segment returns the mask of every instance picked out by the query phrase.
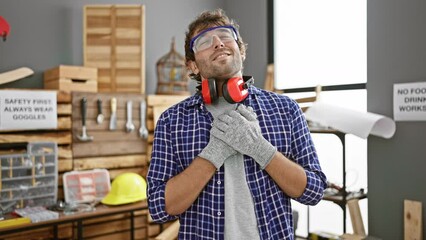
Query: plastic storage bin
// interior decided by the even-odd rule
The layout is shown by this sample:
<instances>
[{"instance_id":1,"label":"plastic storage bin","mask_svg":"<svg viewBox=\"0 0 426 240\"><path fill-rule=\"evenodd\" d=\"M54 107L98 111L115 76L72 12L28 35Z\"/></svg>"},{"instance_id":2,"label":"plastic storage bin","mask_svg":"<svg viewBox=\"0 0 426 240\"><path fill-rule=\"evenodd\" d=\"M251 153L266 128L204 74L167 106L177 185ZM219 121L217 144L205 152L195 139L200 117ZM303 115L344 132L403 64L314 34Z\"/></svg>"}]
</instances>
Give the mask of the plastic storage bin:
<instances>
[{"instance_id":1,"label":"plastic storage bin","mask_svg":"<svg viewBox=\"0 0 426 240\"><path fill-rule=\"evenodd\" d=\"M11 211L17 208L31 207L36 206L48 206L56 203L57 197L57 175L57 144L53 142L34 142L27 145L27 150L25 153L5 155L0 155L1 166L0 177L0 206L3 211Z\"/></svg>"},{"instance_id":2,"label":"plastic storage bin","mask_svg":"<svg viewBox=\"0 0 426 240\"><path fill-rule=\"evenodd\" d=\"M68 203L81 203L96 202L102 200L109 192L111 187L110 180L109 172L105 169L92 169L94 170L80 171L76 171L68 172L63 175L63 180L65 200Z\"/></svg>"}]
</instances>

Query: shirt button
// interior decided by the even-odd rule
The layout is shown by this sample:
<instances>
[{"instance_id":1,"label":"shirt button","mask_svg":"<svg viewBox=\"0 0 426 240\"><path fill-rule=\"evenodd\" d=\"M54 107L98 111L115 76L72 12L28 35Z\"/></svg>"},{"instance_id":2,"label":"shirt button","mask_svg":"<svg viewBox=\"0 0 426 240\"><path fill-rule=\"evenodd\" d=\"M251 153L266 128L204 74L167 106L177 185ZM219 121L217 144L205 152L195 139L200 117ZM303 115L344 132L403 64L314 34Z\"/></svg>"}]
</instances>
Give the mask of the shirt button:
<instances>
[{"instance_id":1,"label":"shirt button","mask_svg":"<svg viewBox=\"0 0 426 240\"><path fill-rule=\"evenodd\" d=\"M217 212L217 215L220 216L221 216L221 212Z\"/></svg>"},{"instance_id":2,"label":"shirt button","mask_svg":"<svg viewBox=\"0 0 426 240\"><path fill-rule=\"evenodd\" d=\"M220 185L221 183L220 179L219 181L218 179L217 184Z\"/></svg>"}]
</instances>

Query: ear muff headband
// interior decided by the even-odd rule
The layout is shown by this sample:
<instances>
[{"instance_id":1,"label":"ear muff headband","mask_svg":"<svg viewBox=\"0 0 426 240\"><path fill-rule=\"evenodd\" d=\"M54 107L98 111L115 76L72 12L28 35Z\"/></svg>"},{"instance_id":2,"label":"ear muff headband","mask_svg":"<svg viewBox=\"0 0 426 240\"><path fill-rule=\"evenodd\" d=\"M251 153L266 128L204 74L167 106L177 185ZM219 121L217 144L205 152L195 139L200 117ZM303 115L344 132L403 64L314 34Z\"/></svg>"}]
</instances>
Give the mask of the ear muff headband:
<instances>
[{"instance_id":1,"label":"ear muff headband","mask_svg":"<svg viewBox=\"0 0 426 240\"><path fill-rule=\"evenodd\" d=\"M241 102L247 97L248 93L247 87L242 78L238 77L228 79L222 86L223 95L226 101L230 103L237 103Z\"/></svg>"},{"instance_id":2,"label":"ear muff headband","mask_svg":"<svg viewBox=\"0 0 426 240\"><path fill-rule=\"evenodd\" d=\"M218 98L217 88L216 87L216 83L214 79L210 78L211 79L204 79L202 82L202 86L201 90L204 102L207 104L210 104L216 102Z\"/></svg>"}]
</instances>

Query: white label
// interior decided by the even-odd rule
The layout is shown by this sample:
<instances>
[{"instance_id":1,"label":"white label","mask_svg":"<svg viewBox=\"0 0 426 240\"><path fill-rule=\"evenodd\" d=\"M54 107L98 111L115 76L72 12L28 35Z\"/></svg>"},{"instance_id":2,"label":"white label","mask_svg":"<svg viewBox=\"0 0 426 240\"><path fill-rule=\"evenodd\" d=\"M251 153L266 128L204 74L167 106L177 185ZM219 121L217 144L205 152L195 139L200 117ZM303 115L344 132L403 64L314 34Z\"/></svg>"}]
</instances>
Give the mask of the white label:
<instances>
[{"instance_id":1,"label":"white label","mask_svg":"<svg viewBox=\"0 0 426 240\"><path fill-rule=\"evenodd\" d=\"M56 91L38 91L4 90L0 90L0 130L24 130L47 129L57 129L57 106Z\"/></svg>"},{"instance_id":2,"label":"white label","mask_svg":"<svg viewBox=\"0 0 426 240\"><path fill-rule=\"evenodd\" d=\"M394 84L394 120L399 121L426 121L426 82L418 82L416 83L398 84Z\"/></svg>"}]
</instances>

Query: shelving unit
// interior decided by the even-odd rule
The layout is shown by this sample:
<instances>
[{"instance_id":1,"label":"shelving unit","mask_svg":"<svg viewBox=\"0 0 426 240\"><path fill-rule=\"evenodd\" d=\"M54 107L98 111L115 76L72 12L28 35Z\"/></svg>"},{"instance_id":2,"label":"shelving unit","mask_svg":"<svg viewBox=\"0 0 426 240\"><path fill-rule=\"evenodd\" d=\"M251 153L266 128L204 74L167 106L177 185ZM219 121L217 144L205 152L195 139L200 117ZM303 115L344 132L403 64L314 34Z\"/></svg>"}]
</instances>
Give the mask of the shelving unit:
<instances>
[{"instance_id":1,"label":"shelving unit","mask_svg":"<svg viewBox=\"0 0 426 240\"><path fill-rule=\"evenodd\" d=\"M310 133L321 134L333 134L338 137L342 144L342 161L343 165L342 170L343 176L342 187L342 191L339 191L339 193L334 195L324 195L323 200L330 201L340 206L343 212L343 232L346 233L346 223L347 213L346 206L348 201L352 199L362 199L367 198L367 194L363 192L359 193L348 193L346 190L347 185L346 184L346 141L345 139L346 133L331 129L322 129L310 128ZM308 233L309 231L309 220L308 222Z\"/></svg>"}]
</instances>

